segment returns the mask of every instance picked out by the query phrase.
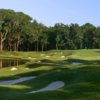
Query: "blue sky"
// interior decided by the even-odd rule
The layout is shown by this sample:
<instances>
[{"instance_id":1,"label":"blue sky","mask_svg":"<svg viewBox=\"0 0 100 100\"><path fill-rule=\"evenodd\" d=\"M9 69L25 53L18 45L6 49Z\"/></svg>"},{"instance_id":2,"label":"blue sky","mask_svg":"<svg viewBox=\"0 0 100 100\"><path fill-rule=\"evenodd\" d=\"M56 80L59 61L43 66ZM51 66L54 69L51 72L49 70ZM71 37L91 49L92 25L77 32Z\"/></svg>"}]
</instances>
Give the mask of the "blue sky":
<instances>
[{"instance_id":1,"label":"blue sky","mask_svg":"<svg viewBox=\"0 0 100 100\"><path fill-rule=\"evenodd\" d=\"M8 9L12 9L16 11L21 11L31 16L32 18L37 20L37 21L42 23L48 26L53 26L54 24L59 22L60 23L68 24L73 23L77 23L81 25L86 23L88 22L93 24L97 26L100 26L100 0L0 0L0 8Z\"/></svg>"}]
</instances>

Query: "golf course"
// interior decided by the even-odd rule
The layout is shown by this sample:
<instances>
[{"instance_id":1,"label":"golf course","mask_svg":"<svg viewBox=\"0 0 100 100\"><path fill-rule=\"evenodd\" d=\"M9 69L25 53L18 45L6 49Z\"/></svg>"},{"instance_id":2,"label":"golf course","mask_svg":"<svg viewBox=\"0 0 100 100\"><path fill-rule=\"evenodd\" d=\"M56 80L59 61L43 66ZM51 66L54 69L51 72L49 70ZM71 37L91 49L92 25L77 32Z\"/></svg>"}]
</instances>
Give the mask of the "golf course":
<instances>
[{"instance_id":1,"label":"golf course","mask_svg":"<svg viewBox=\"0 0 100 100\"><path fill-rule=\"evenodd\" d=\"M79 50L52 50L40 52L3 52L5 51L0 52L0 59L14 59L25 60L25 63L11 66L5 67L0 68L0 100L100 100L100 49L83 49ZM16 68L16 70L11 70L12 68Z\"/></svg>"}]
</instances>

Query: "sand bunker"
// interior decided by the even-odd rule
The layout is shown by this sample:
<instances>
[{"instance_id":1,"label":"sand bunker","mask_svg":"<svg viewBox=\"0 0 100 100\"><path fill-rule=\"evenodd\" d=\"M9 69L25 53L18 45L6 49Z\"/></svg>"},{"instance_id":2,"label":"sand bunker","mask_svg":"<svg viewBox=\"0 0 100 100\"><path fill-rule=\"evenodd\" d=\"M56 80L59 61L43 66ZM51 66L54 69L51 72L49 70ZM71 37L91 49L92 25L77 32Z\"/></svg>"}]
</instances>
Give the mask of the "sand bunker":
<instances>
[{"instance_id":1,"label":"sand bunker","mask_svg":"<svg viewBox=\"0 0 100 100\"><path fill-rule=\"evenodd\" d=\"M66 84L64 82L60 81L55 81L57 82L53 82L51 83L47 86L39 90L33 91L28 93L33 93L46 91L50 91L55 90L64 86Z\"/></svg>"},{"instance_id":2,"label":"sand bunker","mask_svg":"<svg viewBox=\"0 0 100 100\"><path fill-rule=\"evenodd\" d=\"M79 62L74 62L70 64L74 66L75 66L83 64Z\"/></svg>"},{"instance_id":3,"label":"sand bunker","mask_svg":"<svg viewBox=\"0 0 100 100\"><path fill-rule=\"evenodd\" d=\"M9 85L18 83L22 82L36 78L35 76L31 76L29 77L25 77L17 79L5 81L1 81L0 84L1 85Z\"/></svg>"}]
</instances>

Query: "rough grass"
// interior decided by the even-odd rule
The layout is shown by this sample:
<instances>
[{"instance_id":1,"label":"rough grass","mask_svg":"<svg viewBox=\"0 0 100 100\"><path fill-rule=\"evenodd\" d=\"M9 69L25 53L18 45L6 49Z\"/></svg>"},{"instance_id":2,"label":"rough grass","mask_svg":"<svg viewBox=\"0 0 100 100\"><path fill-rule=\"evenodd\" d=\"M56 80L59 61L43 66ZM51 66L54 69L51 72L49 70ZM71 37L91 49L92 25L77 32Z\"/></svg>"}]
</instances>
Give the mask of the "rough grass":
<instances>
[{"instance_id":1,"label":"rough grass","mask_svg":"<svg viewBox=\"0 0 100 100\"><path fill-rule=\"evenodd\" d=\"M32 57L29 62L23 65L19 66L18 67L18 71L12 72L10 71L11 67L0 69L0 80L4 80L13 79L25 76L37 76L37 78L35 79L24 82L17 84L14 85L0 86L0 100L100 100L100 50L71 50L61 51L57 51L53 50L55 51L42 52L36 53L38 52L26 52L28 53L23 52L9 53L7 51L7 55L9 58L12 54L14 58L14 56L18 55L19 58L25 58L30 59L27 57ZM53 82L54 81L64 81L66 85L62 88L58 89L54 91L48 91L39 93L31 94L25 94L28 92L39 89L45 86L51 82ZM82 65L74 66L71 65L72 62L79 62L83 63ZM4 51L2 54L2 57L6 57L6 53ZM66 56L64 58L60 57L62 56ZM39 59L42 62L38 62ZM41 57L41 54L45 54L43 55ZM46 56L50 56L51 57L46 57ZM35 58L37 59L32 59Z\"/></svg>"}]
</instances>

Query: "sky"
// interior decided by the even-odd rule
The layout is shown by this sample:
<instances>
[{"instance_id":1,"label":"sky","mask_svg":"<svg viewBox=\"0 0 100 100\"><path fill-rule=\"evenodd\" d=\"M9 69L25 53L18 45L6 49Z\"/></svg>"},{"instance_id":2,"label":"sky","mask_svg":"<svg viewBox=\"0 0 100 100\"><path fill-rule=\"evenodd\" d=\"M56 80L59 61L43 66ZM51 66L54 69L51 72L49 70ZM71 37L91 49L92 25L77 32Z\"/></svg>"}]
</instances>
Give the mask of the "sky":
<instances>
[{"instance_id":1,"label":"sky","mask_svg":"<svg viewBox=\"0 0 100 100\"><path fill-rule=\"evenodd\" d=\"M80 25L82 25L89 22L90 23L96 26L100 26L100 0L0 0L0 9L11 9L16 11L19 12L19 11L29 15L30 16L34 19L38 20L37 21L42 23L47 26L52 26L57 23L62 23L66 24L77 23Z\"/></svg>"}]
</instances>

